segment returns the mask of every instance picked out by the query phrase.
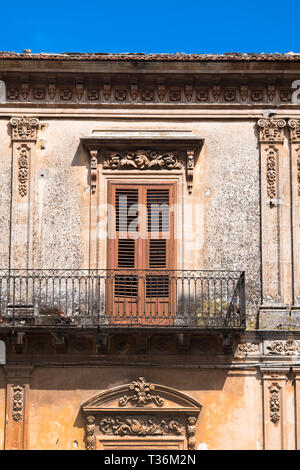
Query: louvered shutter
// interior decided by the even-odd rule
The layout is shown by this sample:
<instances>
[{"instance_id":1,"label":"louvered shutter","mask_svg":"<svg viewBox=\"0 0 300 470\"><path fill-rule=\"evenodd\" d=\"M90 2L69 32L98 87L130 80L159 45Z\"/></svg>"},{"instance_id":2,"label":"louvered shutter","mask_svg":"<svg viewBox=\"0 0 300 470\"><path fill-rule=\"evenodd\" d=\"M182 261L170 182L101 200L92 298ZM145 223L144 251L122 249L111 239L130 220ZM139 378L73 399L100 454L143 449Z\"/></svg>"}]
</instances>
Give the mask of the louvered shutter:
<instances>
[{"instance_id":1,"label":"louvered shutter","mask_svg":"<svg viewBox=\"0 0 300 470\"><path fill-rule=\"evenodd\" d=\"M152 324L158 321L165 321L171 317L172 306L170 299L172 287L169 270L175 269L174 221L170 208L174 202L175 185L125 185L111 184L109 198L115 208L115 224L112 238L108 240L108 254L109 268L113 270L112 281L108 295L112 317L116 322L120 322ZM138 213L140 207L144 208Z\"/></svg>"}]
</instances>

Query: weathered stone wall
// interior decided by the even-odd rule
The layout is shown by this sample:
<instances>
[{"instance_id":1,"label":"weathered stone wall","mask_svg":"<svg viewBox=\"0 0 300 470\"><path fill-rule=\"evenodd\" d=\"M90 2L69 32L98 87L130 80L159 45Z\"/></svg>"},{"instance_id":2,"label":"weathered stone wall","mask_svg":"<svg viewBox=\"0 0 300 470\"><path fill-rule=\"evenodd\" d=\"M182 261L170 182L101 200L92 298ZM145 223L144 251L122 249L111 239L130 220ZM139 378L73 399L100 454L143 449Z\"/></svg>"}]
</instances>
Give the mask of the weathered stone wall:
<instances>
[{"instance_id":1,"label":"weathered stone wall","mask_svg":"<svg viewBox=\"0 0 300 470\"><path fill-rule=\"evenodd\" d=\"M6 399L6 379L3 368L4 367L0 366L0 450L4 450L5 429L5 419Z\"/></svg>"},{"instance_id":2,"label":"weathered stone wall","mask_svg":"<svg viewBox=\"0 0 300 470\"><path fill-rule=\"evenodd\" d=\"M1 117L0 122L0 169L1 167L0 176L0 267L8 267L9 253L10 235L9 223L10 225L10 211L11 189L11 162L12 156L11 147L11 143L8 120Z\"/></svg>"}]
</instances>

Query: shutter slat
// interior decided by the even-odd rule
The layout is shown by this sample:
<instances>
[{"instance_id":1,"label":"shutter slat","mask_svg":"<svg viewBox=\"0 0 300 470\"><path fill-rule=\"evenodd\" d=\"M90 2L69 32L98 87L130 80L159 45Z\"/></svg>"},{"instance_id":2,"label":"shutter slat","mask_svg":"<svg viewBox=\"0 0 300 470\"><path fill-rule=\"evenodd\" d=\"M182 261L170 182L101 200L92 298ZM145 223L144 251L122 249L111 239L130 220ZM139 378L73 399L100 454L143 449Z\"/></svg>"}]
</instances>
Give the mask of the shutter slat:
<instances>
[{"instance_id":1,"label":"shutter slat","mask_svg":"<svg viewBox=\"0 0 300 470\"><path fill-rule=\"evenodd\" d=\"M147 189L147 208L148 232L156 232L169 231L169 189Z\"/></svg>"},{"instance_id":2,"label":"shutter slat","mask_svg":"<svg viewBox=\"0 0 300 470\"><path fill-rule=\"evenodd\" d=\"M166 240L150 240L149 247L149 267L152 268L165 268L166 266L166 255L167 257L166 248Z\"/></svg>"}]
</instances>

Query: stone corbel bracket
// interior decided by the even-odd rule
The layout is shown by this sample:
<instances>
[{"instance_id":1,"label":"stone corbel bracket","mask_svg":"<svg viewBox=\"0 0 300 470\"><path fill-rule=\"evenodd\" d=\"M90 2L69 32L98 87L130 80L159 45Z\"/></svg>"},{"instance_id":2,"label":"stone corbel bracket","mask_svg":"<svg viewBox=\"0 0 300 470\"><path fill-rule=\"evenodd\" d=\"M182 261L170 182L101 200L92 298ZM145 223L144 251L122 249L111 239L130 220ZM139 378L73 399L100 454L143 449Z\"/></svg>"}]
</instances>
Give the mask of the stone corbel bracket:
<instances>
[{"instance_id":1,"label":"stone corbel bracket","mask_svg":"<svg viewBox=\"0 0 300 470\"><path fill-rule=\"evenodd\" d=\"M95 193L97 182L97 166L99 161L103 158L103 169L115 171L135 170L146 171L167 171L180 170L184 165L185 169L188 193L191 194L193 189L194 170L196 162L202 148L204 140L194 136L167 136L163 137L155 135L147 136L122 136L118 135L104 136L95 136L81 137L81 141L88 150L90 158L91 193Z\"/></svg>"}]
</instances>

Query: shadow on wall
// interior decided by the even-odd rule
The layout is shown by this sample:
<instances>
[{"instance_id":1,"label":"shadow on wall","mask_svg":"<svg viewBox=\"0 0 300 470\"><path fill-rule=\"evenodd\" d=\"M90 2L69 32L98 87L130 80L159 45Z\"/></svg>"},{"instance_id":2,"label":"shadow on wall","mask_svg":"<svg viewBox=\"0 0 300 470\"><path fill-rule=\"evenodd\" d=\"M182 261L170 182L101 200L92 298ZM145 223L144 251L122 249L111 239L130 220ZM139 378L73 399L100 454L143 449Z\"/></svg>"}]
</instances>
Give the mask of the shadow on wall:
<instances>
[{"instance_id":1,"label":"shadow on wall","mask_svg":"<svg viewBox=\"0 0 300 470\"><path fill-rule=\"evenodd\" d=\"M0 366L2 363L2 365L6 364L6 347L4 341L0 340Z\"/></svg>"},{"instance_id":2,"label":"shadow on wall","mask_svg":"<svg viewBox=\"0 0 300 470\"><path fill-rule=\"evenodd\" d=\"M6 91L5 82L1 80L0 81L0 103L5 103L6 101Z\"/></svg>"}]
</instances>

